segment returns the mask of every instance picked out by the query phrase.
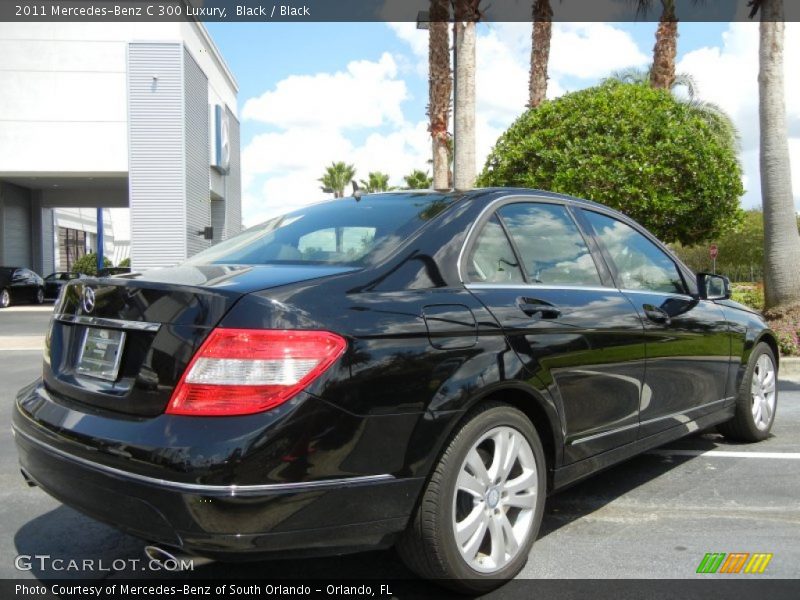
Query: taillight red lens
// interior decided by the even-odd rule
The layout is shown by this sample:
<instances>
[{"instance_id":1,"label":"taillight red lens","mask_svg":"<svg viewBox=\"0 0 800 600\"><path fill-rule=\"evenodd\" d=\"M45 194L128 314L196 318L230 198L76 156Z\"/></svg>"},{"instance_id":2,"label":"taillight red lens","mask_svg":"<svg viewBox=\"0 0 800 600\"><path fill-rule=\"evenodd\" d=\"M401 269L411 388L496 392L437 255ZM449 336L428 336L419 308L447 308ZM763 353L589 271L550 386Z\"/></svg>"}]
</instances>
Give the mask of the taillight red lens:
<instances>
[{"instance_id":1,"label":"taillight red lens","mask_svg":"<svg viewBox=\"0 0 800 600\"><path fill-rule=\"evenodd\" d=\"M213 330L191 361L173 394L166 411L170 414L201 416L225 416L251 414L268 410L286 402L323 373L342 355L346 348L346 339L329 332L298 330L251 330L218 328Z\"/></svg>"}]
</instances>

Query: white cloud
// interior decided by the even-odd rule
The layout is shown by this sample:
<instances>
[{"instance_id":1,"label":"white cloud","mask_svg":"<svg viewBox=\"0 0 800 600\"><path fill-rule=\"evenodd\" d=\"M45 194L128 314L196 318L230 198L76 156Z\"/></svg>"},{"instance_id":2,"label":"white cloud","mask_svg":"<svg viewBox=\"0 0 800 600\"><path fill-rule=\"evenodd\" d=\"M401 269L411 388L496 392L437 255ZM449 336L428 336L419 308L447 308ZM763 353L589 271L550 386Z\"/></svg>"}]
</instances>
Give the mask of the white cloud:
<instances>
[{"instance_id":1,"label":"white cloud","mask_svg":"<svg viewBox=\"0 0 800 600\"><path fill-rule=\"evenodd\" d=\"M274 90L269 90L259 97L246 100L242 112L243 118L278 126L285 129L318 127L333 128L378 127L387 122L398 124L403 122L402 104L408 97L405 81L397 79L397 65L390 53L384 53L378 62L365 60L348 63L346 70L338 72L291 76L279 82Z\"/></svg>"},{"instance_id":2,"label":"white cloud","mask_svg":"<svg viewBox=\"0 0 800 600\"><path fill-rule=\"evenodd\" d=\"M401 185L403 176L415 168L426 169L430 151L430 139L425 122L413 123L406 121L402 105L408 98L407 85L400 75L395 57L385 52L378 61L355 61L339 72L287 77L258 97L246 101L242 113L244 119L273 125L277 130L256 134L242 150L244 198L244 223L251 225L271 216L331 197L321 191L318 179L331 162L342 160L357 166L357 179L366 178L370 171L379 170L391 174L393 185Z\"/></svg>"},{"instance_id":3,"label":"white cloud","mask_svg":"<svg viewBox=\"0 0 800 600\"><path fill-rule=\"evenodd\" d=\"M759 27L758 23L742 22L731 24L724 34L722 45L705 47L686 54L677 66L677 71L691 73L697 81L701 99L718 104L731 116L741 135L742 151L741 159L745 175L747 193L742 203L748 207L761 205L759 157L759 105L758 82ZM785 92L792 161L795 203L800 206L800 79L793 75L800 72L800 23L787 23L785 42Z\"/></svg>"}]
</instances>

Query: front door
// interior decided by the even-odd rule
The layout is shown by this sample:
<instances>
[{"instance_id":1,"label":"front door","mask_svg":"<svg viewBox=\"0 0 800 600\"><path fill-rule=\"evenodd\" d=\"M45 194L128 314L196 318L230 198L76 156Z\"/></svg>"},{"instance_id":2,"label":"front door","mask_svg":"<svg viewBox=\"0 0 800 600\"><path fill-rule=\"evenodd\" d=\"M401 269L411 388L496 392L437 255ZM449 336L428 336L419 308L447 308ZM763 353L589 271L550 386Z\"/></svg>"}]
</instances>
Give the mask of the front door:
<instances>
[{"instance_id":1,"label":"front door","mask_svg":"<svg viewBox=\"0 0 800 600\"><path fill-rule=\"evenodd\" d=\"M645 326L647 343L647 367L640 413L640 438L646 437L696 418L721 407L724 401L730 356L730 336L723 310L714 303L691 294L687 282L672 257L644 234L624 222L591 210L584 210L583 214L603 247L622 293L633 303Z\"/></svg>"}]
</instances>

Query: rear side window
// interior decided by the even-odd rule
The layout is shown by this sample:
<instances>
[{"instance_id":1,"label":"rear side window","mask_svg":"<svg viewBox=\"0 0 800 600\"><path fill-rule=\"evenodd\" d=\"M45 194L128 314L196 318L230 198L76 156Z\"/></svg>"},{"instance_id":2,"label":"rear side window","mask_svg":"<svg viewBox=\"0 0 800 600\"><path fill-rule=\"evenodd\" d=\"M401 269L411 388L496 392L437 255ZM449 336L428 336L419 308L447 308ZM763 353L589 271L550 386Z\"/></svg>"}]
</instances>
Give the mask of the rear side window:
<instances>
[{"instance_id":1,"label":"rear side window","mask_svg":"<svg viewBox=\"0 0 800 600\"><path fill-rule=\"evenodd\" d=\"M646 237L625 223L599 213L584 210L585 215L598 237L607 249L617 269L620 288L632 290L643 290L676 294L685 294L686 290L683 280L674 261L655 244Z\"/></svg>"},{"instance_id":2,"label":"rear side window","mask_svg":"<svg viewBox=\"0 0 800 600\"><path fill-rule=\"evenodd\" d=\"M524 283L524 278L521 268L518 263L511 245L505 233L496 216L493 216L484 226L471 248L467 261L468 278L471 282L484 283Z\"/></svg>"},{"instance_id":3,"label":"rear side window","mask_svg":"<svg viewBox=\"0 0 800 600\"><path fill-rule=\"evenodd\" d=\"M556 285L601 286L601 280L595 263L581 233L568 211L563 205L539 203L517 203L502 206L498 212L509 232L517 248L532 283Z\"/></svg>"},{"instance_id":4,"label":"rear side window","mask_svg":"<svg viewBox=\"0 0 800 600\"><path fill-rule=\"evenodd\" d=\"M267 221L196 255L187 261L188 265L209 264L295 264L299 263L356 265L363 264L374 254L387 255L427 222L440 214L454 201L453 197L427 193L408 193L410 194L368 195L358 201L348 198L316 204Z\"/></svg>"}]
</instances>

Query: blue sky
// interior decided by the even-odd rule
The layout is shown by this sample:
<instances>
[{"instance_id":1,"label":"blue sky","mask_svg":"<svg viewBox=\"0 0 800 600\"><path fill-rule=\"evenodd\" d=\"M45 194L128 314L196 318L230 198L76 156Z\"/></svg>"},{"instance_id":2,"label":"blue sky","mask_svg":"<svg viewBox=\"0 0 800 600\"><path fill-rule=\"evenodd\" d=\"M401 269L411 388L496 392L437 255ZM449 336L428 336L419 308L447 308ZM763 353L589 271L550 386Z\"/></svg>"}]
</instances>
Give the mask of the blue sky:
<instances>
[{"instance_id":1,"label":"blue sky","mask_svg":"<svg viewBox=\"0 0 800 600\"><path fill-rule=\"evenodd\" d=\"M245 222L249 225L280 211L324 198L315 180L333 159L357 163L359 178L366 178L368 170L378 169L391 173L395 184L412 168L426 168L428 138L425 134L427 91L425 48L427 44L426 31L416 31L413 24L348 23L207 23L207 27L240 84L239 113L242 126ZM760 205L757 160L757 25L750 23L680 23L679 69L691 72L698 81L702 98L719 103L732 115L742 134L742 161L745 171L745 206ZM590 86L616 68L644 64L650 59L656 23L574 24L556 24L551 61L551 96ZM478 142L479 168L493 141L524 109L531 24L480 24L478 44ZM800 163L800 91L796 82L787 77L790 128L797 133L791 144L796 166ZM787 74L800 65L800 48L790 30L787 36ZM795 177L796 196L800 199L799 175Z\"/></svg>"}]
</instances>

